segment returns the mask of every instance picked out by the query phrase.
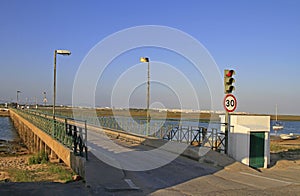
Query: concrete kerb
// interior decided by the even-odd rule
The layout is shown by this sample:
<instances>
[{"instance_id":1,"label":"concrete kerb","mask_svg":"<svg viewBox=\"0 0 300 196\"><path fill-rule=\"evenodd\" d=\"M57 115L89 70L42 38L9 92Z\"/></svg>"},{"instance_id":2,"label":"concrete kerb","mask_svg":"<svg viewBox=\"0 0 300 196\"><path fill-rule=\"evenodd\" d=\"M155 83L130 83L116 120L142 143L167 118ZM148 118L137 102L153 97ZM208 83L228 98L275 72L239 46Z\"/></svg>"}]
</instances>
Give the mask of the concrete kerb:
<instances>
[{"instance_id":1,"label":"concrete kerb","mask_svg":"<svg viewBox=\"0 0 300 196\"><path fill-rule=\"evenodd\" d=\"M143 145L155 148L159 148L168 142L172 142L172 147L174 146L174 148L162 148L164 150L173 153L178 154L178 147L180 150L183 146L182 145L186 146L186 144L181 143L173 141L168 141L157 138L134 134L118 130L109 129L105 128L101 128L89 125L88 126L88 130L92 130L97 132L104 133L109 136L113 138L119 139L132 142ZM214 151L207 147L188 146L180 155L200 162L211 164L215 166L223 168L235 162L236 161L224 154L219 153Z\"/></svg>"}]
</instances>

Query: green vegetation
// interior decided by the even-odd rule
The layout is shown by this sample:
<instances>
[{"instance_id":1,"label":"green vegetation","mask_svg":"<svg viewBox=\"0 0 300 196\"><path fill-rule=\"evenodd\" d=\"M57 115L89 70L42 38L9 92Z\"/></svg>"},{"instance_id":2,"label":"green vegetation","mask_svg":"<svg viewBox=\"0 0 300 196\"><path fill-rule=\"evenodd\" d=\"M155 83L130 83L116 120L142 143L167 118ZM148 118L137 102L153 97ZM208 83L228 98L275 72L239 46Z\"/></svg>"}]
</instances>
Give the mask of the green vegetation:
<instances>
[{"instance_id":1,"label":"green vegetation","mask_svg":"<svg viewBox=\"0 0 300 196\"><path fill-rule=\"evenodd\" d=\"M64 182L68 182L72 181L72 176L76 174L74 173L70 170L65 170L67 169L63 167L59 167L58 165L51 164L53 165L50 165L49 170L48 170L50 175L57 175L60 180Z\"/></svg>"},{"instance_id":2,"label":"green vegetation","mask_svg":"<svg viewBox=\"0 0 300 196\"><path fill-rule=\"evenodd\" d=\"M288 145L288 144L286 145L278 143L272 142L270 144L270 150L272 153L276 153L281 152L293 150L299 150L300 153L300 146L298 145Z\"/></svg>"},{"instance_id":3,"label":"green vegetation","mask_svg":"<svg viewBox=\"0 0 300 196\"><path fill-rule=\"evenodd\" d=\"M71 170L71 169L60 163L50 163L48 157L47 153L43 152L34 155L28 159L28 165L21 169L19 168L11 168L6 170L9 174L10 178L8 179L13 182L43 182L41 181L48 182L60 182L64 183L72 181L72 176L76 174Z\"/></svg>"},{"instance_id":4,"label":"green vegetation","mask_svg":"<svg viewBox=\"0 0 300 196\"><path fill-rule=\"evenodd\" d=\"M48 162L49 160L48 155L47 153L43 151L43 152L38 153L35 155L29 158L29 164L44 164Z\"/></svg>"},{"instance_id":5,"label":"green vegetation","mask_svg":"<svg viewBox=\"0 0 300 196\"><path fill-rule=\"evenodd\" d=\"M36 181L34 179L34 173L32 171L19 169L15 168L11 169L8 170L8 171L12 181L17 182L32 182Z\"/></svg>"},{"instance_id":6,"label":"green vegetation","mask_svg":"<svg viewBox=\"0 0 300 196\"><path fill-rule=\"evenodd\" d=\"M285 150L288 150L288 148L286 148L283 146L277 143L272 143L271 141L270 146L270 151L273 152L281 152Z\"/></svg>"},{"instance_id":7,"label":"green vegetation","mask_svg":"<svg viewBox=\"0 0 300 196\"><path fill-rule=\"evenodd\" d=\"M48 163L36 168L28 169L23 170L25 169L12 168L8 170L8 172L10 176L10 181L15 182L37 182L45 181L53 182L51 181L66 183L72 181L72 177L74 174L71 169L65 167L65 166L58 164Z\"/></svg>"},{"instance_id":8,"label":"green vegetation","mask_svg":"<svg viewBox=\"0 0 300 196\"><path fill-rule=\"evenodd\" d=\"M58 181L63 182L67 182L72 181L72 177L74 174L72 170L62 165L58 164L50 163L49 160L48 155L45 151L38 153L29 158L28 161L29 165L43 164L47 165L45 167L41 167L35 170L22 170L18 169L16 170L14 169L9 171L10 174L14 180L14 181L19 182L25 182L46 181L51 181L52 178L55 178L57 182Z\"/></svg>"}]
</instances>

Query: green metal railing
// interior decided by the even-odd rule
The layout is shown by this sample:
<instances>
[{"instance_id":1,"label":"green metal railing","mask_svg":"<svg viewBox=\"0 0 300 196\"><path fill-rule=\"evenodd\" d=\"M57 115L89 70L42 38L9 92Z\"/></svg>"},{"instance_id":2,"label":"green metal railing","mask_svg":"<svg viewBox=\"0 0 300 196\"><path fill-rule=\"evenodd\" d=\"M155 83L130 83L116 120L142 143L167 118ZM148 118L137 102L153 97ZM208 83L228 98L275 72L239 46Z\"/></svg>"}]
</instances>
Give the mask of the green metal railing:
<instances>
[{"instance_id":1,"label":"green metal railing","mask_svg":"<svg viewBox=\"0 0 300 196\"><path fill-rule=\"evenodd\" d=\"M87 121L87 124L108 129L115 130L120 130L131 133L141 135L147 135L147 126L146 119L142 118L135 118L120 116L107 116L95 117L91 117L85 116L84 114L81 116L76 115L76 118ZM176 123L170 124L170 122L166 123L161 123L161 121L159 120L154 120L150 122L150 135L148 136L155 136L153 137L161 136L158 138L163 138L163 134L166 130L170 130L174 127L179 125ZM156 133L159 132L160 134Z\"/></svg>"},{"instance_id":2,"label":"green metal railing","mask_svg":"<svg viewBox=\"0 0 300 196\"><path fill-rule=\"evenodd\" d=\"M150 136L162 139L171 141L175 141L185 143L196 146L204 146L209 147L214 150L220 152L224 151L224 134L220 132L218 128L209 128L198 126L182 125L177 122L169 123L171 122L164 122L164 123L152 121L150 124ZM134 119L126 117L100 117L98 118L88 119L87 122L91 124L98 120L98 125L105 128L116 130L131 131L129 132L142 135L146 135L146 119Z\"/></svg>"},{"instance_id":3,"label":"green metal railing","mask_svg":"<svg viewBox=\"0 0 300 196\"><path fill-rule=\"evenodd\" d=\"M72 118L68 118L59 116L57 116L54 120L52 115L35 110L23 109L24 110L11 108L15 112L49 135L53 138L61 143L73 151L75 155L85 156L87 160L87 130L86 121L78 120ZM76 121L76 126L75 124Z\"/></svg>"},{"instance_id":4,"label":"green metal railing","mask_svg":"<svg viewBox=\"0 0 300 196\"><path fill-rule=\"evenodd\" d=\"M205 146L217 151L224 151L224 134L219 131L219 129L213 128L209 128L198 126L184 125L180 124L176 121L167 121L163 122L159 120L152 119L150 122L150 136L162 139L180 142L198 146ZM69 127L71 123L67 123L74 118L58 117L61 119L65 118L65 122L59 121L55 121L53 126L52 115L35 110L26 110L24 115L29 115L29 118L38 118L31 121L36 123L36 125L62 143L70 148L73 148L75 153L78 149L73 147L83 142L82 141L83 136L78 139L73 135L81 135L82 131L80 127ZM90 117L85 113L81 113L75 117L86 124L113 130L120 130L131 133L141 135L147 135L146 119L142 118L135 118L120 116L114 116ZM69 131L75 129L72 134ZM55 126L54 133L52 127ZM72 114L68 115L72 117Z\"/></svg>"}]
</instances>

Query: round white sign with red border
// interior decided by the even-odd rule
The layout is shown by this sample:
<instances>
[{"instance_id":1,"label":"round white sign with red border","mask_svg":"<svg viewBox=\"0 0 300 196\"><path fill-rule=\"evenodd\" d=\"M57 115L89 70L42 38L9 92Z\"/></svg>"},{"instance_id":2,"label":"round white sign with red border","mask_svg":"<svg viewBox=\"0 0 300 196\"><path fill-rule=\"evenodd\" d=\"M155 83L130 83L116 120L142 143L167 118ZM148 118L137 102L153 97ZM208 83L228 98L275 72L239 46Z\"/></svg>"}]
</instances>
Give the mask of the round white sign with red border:
<instances>
[{"instance_id":1,"label":"round white sign with red border","mask_svg":"<svg viewBox=\"0 0 300 196\"><path fill-rule=\"evenodd\" d=\"M224 99L224 102L223 102L225 110L228 112L232 112L236 109L237 105L237 101L234 95L230 94L227 94Z\"/></svg>"}]
</instances>

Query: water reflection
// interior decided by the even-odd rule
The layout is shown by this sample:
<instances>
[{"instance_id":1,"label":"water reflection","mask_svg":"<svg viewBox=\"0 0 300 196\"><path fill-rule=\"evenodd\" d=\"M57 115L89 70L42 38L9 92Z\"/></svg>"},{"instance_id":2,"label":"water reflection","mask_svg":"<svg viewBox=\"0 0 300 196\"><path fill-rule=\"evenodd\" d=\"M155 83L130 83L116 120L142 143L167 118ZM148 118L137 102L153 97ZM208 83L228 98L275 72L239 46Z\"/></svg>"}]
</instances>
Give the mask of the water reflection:
<instances>
[{"instance_id":1,"label":"water reflection","mask_svg":"<svg viewBox=\"0 0 300 196\"><path fill-rule=\"evenodd\" d=\"M10 117L0 117L0 140L14 141L15 140L19 138L18 134L16 130L13 125L12 121L11 121Z\"/></svg>"}]
</instances>

